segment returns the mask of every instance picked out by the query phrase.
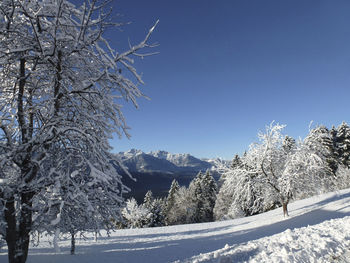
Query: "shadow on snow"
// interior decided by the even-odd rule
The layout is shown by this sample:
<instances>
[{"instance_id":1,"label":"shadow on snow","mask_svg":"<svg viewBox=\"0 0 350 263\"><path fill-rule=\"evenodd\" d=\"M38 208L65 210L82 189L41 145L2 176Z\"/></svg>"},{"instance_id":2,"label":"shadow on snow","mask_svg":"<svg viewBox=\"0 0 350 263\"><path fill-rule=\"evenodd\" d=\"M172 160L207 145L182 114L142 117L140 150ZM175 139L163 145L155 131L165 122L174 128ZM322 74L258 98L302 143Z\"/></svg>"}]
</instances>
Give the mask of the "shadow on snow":
<instances>
[{"instance_id":1,"label":"shadow on snow","mask_svg":"<svg viewBox=\"0 0 350 263\"><path fill-rule=\"evenodd\" d=\"M69 247L62 248L62 254L58 254L54 255L52 248L33 248L30 252L28 263L41 262L53 263L64 262L68 262L72 263L79 262L97 262L104 261L101 263L116 262L126 262L130 263L135 262L171 262L177 260L183 260L199 254L204 253L223 248L226 244L233 245L242 243L283 232L288 229L298 228L318 224L324 221L332 219L342 218L346 216L350 216L350 212L332 211L318 209L271 224L240 231L235 231L236 225L232 225L221 227L173 233L150 234L146 235L135 235L105 238L100 241L109 240L110 243L104 244L95 243L91 244L82 244L77 247L77 256L73 256L69 255ZM322 205L341 198L350 197L350 192L341 196L334 196L317 204ZM237 260L249 258L252 254L247 252L236 256ZM5 258L0 255L0 263ZM226 233L215 233L218 231L226 231ZM231 228L232 232L227 233Z\"/></svg>"}]
</instances>

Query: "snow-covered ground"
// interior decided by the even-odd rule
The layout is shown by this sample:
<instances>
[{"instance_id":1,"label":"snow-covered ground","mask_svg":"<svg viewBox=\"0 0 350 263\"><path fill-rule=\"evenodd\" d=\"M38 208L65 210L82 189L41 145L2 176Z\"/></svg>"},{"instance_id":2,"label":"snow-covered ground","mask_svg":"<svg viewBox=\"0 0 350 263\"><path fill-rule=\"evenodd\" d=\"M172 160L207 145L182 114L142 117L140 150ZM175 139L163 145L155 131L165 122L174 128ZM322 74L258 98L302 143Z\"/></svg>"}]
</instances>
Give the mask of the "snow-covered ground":
<instances>
[{"instance_id":1,"label":"snow-covered ground","mask_svg":"<svg viewBox=\"0 0 350 263\"><path fill-rule=\"evenodd\" d=\"M115 232L109 237L103 236L94 242L92 237L77 239L77 254L73 256L69 255L70 247L70 240L60 240L61 253L56 253L52 245L52 237L43 237L38 247L31 247L28 263L78 263L82 262L86 263L145 262L218 262L222 263L233 262L350 262L350 188L339 192L326 194L295 202L289 205L290 218L283 218L281 208L262 214L250 217L220 222L153 228L120 230ZM0 251L0 262L7 262L6 251L3 247Z\"/></svg>"}]
</instances>

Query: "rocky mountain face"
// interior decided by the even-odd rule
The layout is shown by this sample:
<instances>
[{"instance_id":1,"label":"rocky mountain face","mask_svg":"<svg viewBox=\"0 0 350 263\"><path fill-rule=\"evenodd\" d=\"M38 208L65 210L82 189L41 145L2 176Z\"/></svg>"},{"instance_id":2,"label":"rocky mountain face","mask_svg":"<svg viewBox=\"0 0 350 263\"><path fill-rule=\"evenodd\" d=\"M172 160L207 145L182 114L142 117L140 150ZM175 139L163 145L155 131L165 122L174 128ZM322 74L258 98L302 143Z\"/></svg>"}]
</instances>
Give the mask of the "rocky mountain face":
<instances>
[{"instance_id":1,"label":"rocky mountain face","mask_svg":"<svg viewBox=\"0 0 350 263\"><path fill-rule=\"evenodd\" d=\"M134 149L132 149L126 152L121 152L115 155L124 166L136 180L136 182L129 178L121 168L118 169L119 173L123 175L123 180L126 185L131 188L131 192L126 195L126 197L135 197L138 201L142 201L143 197L148 190L151 190L155 196L166 196L173 179L177 180L179 184L187 186L199 171L205 172L207 169L211 169L213 165L210 162L201 160L189 154L174 154L164 151L158 151L147 153Z\"/></svg>"}]
</instances>

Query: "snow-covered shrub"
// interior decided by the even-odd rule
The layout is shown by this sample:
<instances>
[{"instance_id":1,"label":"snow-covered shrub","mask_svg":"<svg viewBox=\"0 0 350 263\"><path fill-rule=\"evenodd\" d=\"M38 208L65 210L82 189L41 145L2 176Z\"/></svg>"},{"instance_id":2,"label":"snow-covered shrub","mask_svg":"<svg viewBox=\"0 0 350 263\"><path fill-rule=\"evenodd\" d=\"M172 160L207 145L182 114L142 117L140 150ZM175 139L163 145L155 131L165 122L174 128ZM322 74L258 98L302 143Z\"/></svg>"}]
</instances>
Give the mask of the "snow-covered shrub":
<instances>
[{"instance_id":1,"label":"snow-covered shrub","mask_svg":"<svg viewBox=\"0 0 350 263\"><path fill-rule=\"evenodd\" d=\"M151 216L150 212L146 207L142 205L138 205L136 200L133 198L126 200L126 205L122 210L122 214L126 221L127 227L132 228L141 228L147 226L147 222L149 221L149 217Z\"/></svg>"}]
</instances>

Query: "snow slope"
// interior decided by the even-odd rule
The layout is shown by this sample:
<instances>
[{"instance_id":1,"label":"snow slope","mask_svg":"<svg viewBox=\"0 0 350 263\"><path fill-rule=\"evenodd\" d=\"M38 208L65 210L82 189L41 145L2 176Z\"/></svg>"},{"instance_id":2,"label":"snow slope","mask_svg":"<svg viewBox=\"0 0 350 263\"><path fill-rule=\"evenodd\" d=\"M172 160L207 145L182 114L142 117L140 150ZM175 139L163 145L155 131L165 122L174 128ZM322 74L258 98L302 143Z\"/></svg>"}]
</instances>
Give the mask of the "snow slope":
<instances>
[{"instance_id":1,"label":"snow slope","mask_svg":"<svg viewBox=\"0 0 350 263\"><path fill-rule=\"evenodd\" d=\"M114 232L110 237L102 236L95 243L92 236L85 240L81 238L77 240L77 255L73 256L69 255L69 240L60 240L61 252L56 254L51 243L53 237L43 237L38 247L31 247L28 263L56 263L61 262L74 263L79 262L92 263L101 262L105 263L124 262L201 262L298 262L350 262L350 188L336 193L330 193L291 203L289 207L290 213L290 218L283 218L281 208L259 215L233 220L219 222L154 228L121 230ZM0 262L7 262L6 251L3 247L0 251Z\"/></svg>"}]
</instances>

